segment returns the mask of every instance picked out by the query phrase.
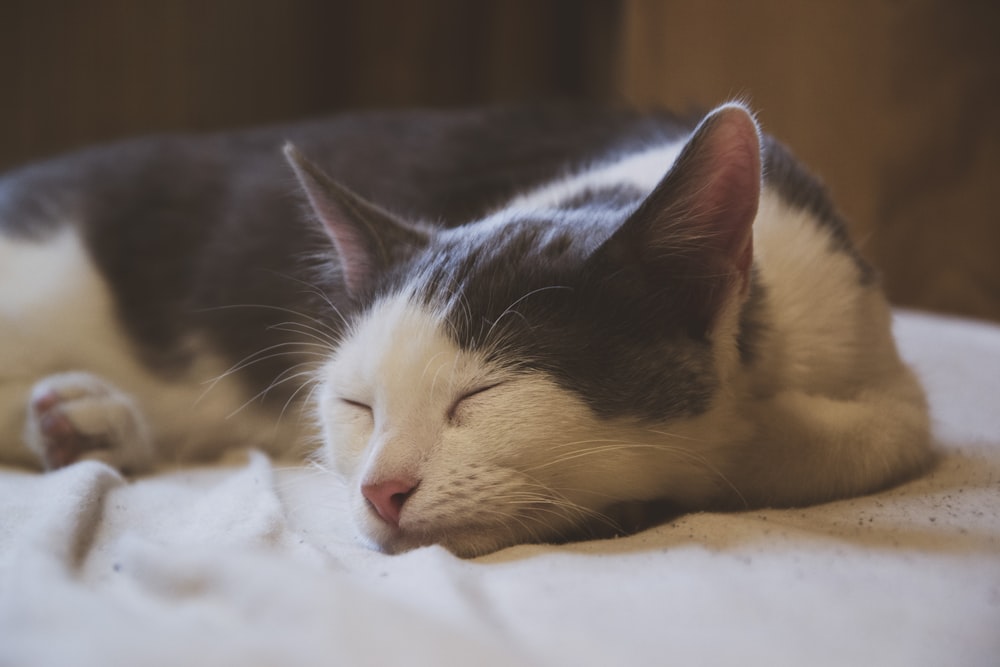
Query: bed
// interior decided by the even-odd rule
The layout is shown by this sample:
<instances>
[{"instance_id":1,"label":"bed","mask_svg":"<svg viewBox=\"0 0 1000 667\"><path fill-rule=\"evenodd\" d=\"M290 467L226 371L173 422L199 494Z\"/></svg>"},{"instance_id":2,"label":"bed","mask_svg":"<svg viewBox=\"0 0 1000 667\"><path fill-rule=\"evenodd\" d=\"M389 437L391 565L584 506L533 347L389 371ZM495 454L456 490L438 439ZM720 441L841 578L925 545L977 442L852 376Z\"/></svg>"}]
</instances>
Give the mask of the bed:
<instances>
[{"instance_id":1,"label":"bed","mask_svg":"<svg viewBox=\"0 0 1000 667\"><path fill-rule=\"evenodd\" d=\"M460 560L437 546L390 557L361 547L344 518L342 490L326 475L295 462L273 461L256 452L239 452L212 466L176 468L129 481L97 462L81 462L49 475L0 468L0 666L226 665L799 665L1000 665L1000 326L915 312L897 312L895 326L904 355L920 373L929 392L940 459L928 475L877 494L808 508L688 515L631 537L558 546L522 545L474 560Z\"/></svg>"}]
</instances>

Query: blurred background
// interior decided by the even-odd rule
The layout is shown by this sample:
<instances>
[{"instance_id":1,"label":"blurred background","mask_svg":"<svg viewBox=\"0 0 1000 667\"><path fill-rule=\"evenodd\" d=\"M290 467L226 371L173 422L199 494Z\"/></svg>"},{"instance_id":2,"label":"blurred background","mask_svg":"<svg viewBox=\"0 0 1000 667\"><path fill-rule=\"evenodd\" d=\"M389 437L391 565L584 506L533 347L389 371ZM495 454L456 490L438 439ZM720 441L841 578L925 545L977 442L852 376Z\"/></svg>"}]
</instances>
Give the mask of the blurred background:
<instances>
[{"instance_id":1,"label":"blurred background","mask_svg":"<svg viewBox=\"0 0 1000 667\"><path fill-rule=\"evenodd\" d=\"M467 0L0 0L0 169L96 142L156 131L211 130L318 116L350 108L465 105L558 98L692 111L738 96L756 108L766 131L782 139L827 183L867 257L879 267L892 300L901 305L1000 320L1000 4L985 0Z\"/></svg>"}]
</instances>

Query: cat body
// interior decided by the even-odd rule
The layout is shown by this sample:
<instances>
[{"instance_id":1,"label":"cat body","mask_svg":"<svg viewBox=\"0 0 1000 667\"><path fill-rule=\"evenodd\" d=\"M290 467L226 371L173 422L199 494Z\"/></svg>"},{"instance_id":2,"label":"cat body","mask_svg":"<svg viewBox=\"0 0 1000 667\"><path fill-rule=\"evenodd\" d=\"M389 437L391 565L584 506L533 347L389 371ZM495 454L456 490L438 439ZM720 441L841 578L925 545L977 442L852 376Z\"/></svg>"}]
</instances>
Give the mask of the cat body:
<instances>
[{"instance_id":1,"label":"cat body","mask_svg":"<svg viewBox=\"0 0 1000 667\"><path fill-rule=\"evenodd\" d=\"M303 455L318 446L322 462L350 485L353 520L365 542L390 553L435 542L466 556L512 544L616 533L629 527L636 507L665 504L684 510L812 503L876 489L920 470L930 457L922 390L896 353L887 304L872 271L858 255L821 187L738 105L726 105L692 126L665 116L569 108L363 114L310 124L203 137L161 137L90 151L12 173L0 181L0 451L5 462L41 461L53 468L91 454L137 472L161 462L210 456L231 445L253 445L277 454ZM276 155L284 141L291 170Z\"/></svg>"}]
</instances>

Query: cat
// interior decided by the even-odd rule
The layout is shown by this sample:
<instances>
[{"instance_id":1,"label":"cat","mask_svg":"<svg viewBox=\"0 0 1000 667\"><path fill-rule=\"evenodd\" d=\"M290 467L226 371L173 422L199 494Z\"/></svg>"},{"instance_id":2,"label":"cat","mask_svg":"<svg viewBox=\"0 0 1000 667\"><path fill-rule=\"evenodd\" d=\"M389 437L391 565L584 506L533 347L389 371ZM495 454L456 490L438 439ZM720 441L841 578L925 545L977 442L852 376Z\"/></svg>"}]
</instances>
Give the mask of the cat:
<instances>
[{"instance_id":1,"label":"cat","mask_svg":"<svg viewBox=\"0 0 1000 667\"><path fill-rule=\"evenodd\" d=\"M566 106L346 114L326 121L210 135L152 137L89 150L14 171L0 180L0 455L5 463L60 468L82 457L99 457L124 470L141 473L164 463L210 457L231 446L254 446L281 456L304 457L315 448L321 466L348 484L353 522L367 545L391 554L436 542L460 556L475 556L522 542L555 542L616 534L647 525L659 512L802 505L870 492L919 473L932 457L925 395L894 347L889 306L871 266L860 256L823 188L741 103L731 102L688 124L674 116Z\"/></svg>"}]
</instances>

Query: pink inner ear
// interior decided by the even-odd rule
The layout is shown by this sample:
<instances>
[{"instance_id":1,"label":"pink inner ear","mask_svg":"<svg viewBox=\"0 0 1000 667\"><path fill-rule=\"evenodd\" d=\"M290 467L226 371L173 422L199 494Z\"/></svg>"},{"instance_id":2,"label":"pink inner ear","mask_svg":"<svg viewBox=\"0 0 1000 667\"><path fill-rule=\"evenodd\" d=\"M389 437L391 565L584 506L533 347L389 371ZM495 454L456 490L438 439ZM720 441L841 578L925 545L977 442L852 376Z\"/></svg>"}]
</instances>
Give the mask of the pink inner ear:
<instances>
[{"instance_id":1,"label":"pink inner ear","mask_svg":"<svg viewBox=\"0 0 1000 667\"><path fill-rule=\"evenodd\" d=\"M621 231L646 251L642 252L649 263L686 261L691 269L703 268L711 275L739 273L746 277L752 262L752 225L757 213L761 184L761 162L759 133L755 122L743 108L736 105L727 105L710 114L698 127L672 168Z\"/></svg>"},{"instance_id":2,"label":"pink inner ear","mask_svg":"<svg viewBox=\"0 0 1000 667\"><path fill-rule=\"evenodd\" d=\"M737 105L727 105L713 112L703 123L698 138L703 142L691 167L696 173L693 177L702 184L689 200L694 220L704 220L712 236L718 240L721 249L731 264L746 279L752 260L752 224L756 216L760 196L761 176L760 138L757 126L747 111Z\"/></svg>"},{"instance_id":3,"label":"pink inner ear","mask_svg":"<svg viewBox=\"0 0 1000 667\"><path fill-rule=\"evenodd\" d=\"M291 144L286 144L284 152L298 179L316 216L321 220L337 251L339 263L348 293L358 294L373 277L377 267L369 241L358 227L366 223L362 212L350 208L350 204L345 194L331 191L337 187L321 170L310 162Z\"/></svg>"},{"instance_id":4,"label":"pink inner ear","mask_svg":"<svg viewBox=\"0 0 1000 667\"><path fill-rule=\"evenodd\" d=\"M627 293L643 292L652 301L650 307L666 320L683 323L697 336L711 330L722 307L734 293L745 295L749 287L753 253L752 227L757 211L761 186L760 138L755 121L741 106L728 104L709 115L697 128L670 171L635 212L595 254L594 267L606 279L621 274L621 288Z\"/></svg>"},{"instance_id":5,"label":"pink inner ear","mask_svg":"<svg viewBox=\"0 0 1000 667\"><path fill-rule=\"evenodd\" d=\"M371 250L362 236L350 223L346 223L341 211L325 202L316 202L310 193L309 198L313 208L322 221L336 248L340 266L347 289L352 294L358 294L377 271L371 257Z\"/></svg>"}]
</instances>

